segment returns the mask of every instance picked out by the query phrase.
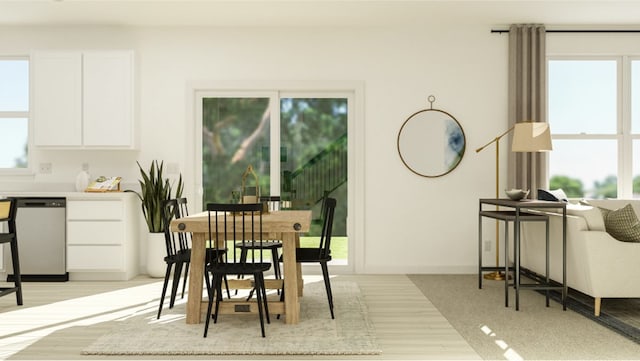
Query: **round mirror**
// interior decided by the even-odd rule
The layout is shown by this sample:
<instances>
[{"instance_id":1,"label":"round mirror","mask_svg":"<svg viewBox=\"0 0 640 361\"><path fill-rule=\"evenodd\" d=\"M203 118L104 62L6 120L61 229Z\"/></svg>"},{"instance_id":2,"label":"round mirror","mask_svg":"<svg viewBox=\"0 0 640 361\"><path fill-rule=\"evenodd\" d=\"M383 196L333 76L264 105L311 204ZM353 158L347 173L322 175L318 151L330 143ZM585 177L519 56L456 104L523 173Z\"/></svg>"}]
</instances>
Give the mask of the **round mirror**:
<instances>
[{"instance_id":1,"label":"round mirror","mask_svg":"<svg viewBox=\"0 0 640 361\"><path fill-rule=\"evenodd\" d=\"M439 177L445 175L455 169L460 162L465 152L466 141L463 129L455 118L446 112L435 109L425 109L412 114L403 124L398 135L397 144L399 155L405 166L418 175L425 177Z\"/></svg>"}]
</instances>

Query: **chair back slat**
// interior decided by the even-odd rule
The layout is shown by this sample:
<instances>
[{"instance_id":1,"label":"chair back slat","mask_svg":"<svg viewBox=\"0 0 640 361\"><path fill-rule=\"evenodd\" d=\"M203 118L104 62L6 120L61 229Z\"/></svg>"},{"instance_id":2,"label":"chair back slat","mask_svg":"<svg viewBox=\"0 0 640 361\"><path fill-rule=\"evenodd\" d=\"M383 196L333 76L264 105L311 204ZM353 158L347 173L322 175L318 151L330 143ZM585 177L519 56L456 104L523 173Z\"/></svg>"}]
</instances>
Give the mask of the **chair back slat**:
<instances>
[{"instance_id":1,"label":"chair back slat","mask_svg":"<svg viewBox=\"0 0 640 361\"><path fill-rule=\"evenodd\" d=\"M0 222L8 222L8 229L9 233L15 233L15 220L17 208L17 202L15 198L9 197L7 198L0 199Z\"/></svg>"},{"instance_id":2,"label":"chair back slat","mask_svg":"<svg viewBox=\"0 0 640 361\"><path fill-rule=\"evenodd\" d=\"M187 251L191 249L192 241L192 236L190 232L181 232L178 234L179 242L179 246L181 251ZM176 198L177 206L177 210L176 217L179 218L190 216L189 215L187 203L187 198Z\"/></svg>"},{"instance_id":3,"label":"chair back slat","mask_svg":"<svg viewBox=\"0 0 640 361\"><path fill-rule=\"evenodd\" d=\"M206 205L208 217L209 247L214 252L209 252L208 255L222 254L223 251L225 256L206 261L210 264L223 263L227 264L254 263L263 263L263 253L261 249L257 249L255 253L243 260L239 256L238 248L234 246L232 251L227 251L226 241L232 241L242 245L249 245L257 247L261 246L263 241L262 236L262 213L263 207L262 203L240 204L210 203Z\"/></svg>"},{"instance_id":4,"label":"chair back slat","mask_svg":"<svg viewBox=\"0 0 640 361\"><path fill-rule=\"evenodd\" d=\"M163 201L164 230L165 239L166 253L167 257L171 257L176 255L180 249L180 233L172 232L170 229L170 222L176 218L180 218L178 204L176 199L172 199Z\"/></svg>"},{"instance_id":5,"label":"chair back slat","mask_svg":"<svg viewBox=\"0 0 640 361\"><path fill-rule=\"evenodd\" d=\"M330 254L330 250L332 233L333 221L336 204L336 199L327 197L323 203L323 210L322 219L323 225L319 247L319 257L326 257Z\"/></svg>"},{"instance_id":6,"label":"chair back slat","mask_svg":"<svg viewBox=\"0 0 640 361\"><path fill-rule=\"evenodd\" d=\"M11 200L9 199L4 199L0 200L0 221L5 221L9 218L11 207Z\"/></svg>"},{"instance_id":7,"label":"chair back slat","mask_svg":"<svg viewBox=\"0 0 640 361\"><path fill-rule=\"evenodd\" d=\"M16 231L16 223L17 201L15 198L9 197L7 198L0 199L0 222L6 223L5 234L11 234L15 237Z\"/></svg>"}]
</instances>

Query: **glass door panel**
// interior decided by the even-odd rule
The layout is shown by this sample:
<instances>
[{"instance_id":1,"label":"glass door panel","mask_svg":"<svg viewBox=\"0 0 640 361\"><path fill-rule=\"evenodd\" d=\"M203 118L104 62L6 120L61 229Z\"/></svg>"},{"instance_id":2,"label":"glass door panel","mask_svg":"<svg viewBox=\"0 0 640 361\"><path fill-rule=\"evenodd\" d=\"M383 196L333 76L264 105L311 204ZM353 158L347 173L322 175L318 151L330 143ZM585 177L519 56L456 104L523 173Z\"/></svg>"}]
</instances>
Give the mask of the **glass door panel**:
<instances>
[{"instance_id":1,"label":"glass door panel","mask_svg":"<svg viewBox=\"0 0 640 361\"><path fill-rule=\"evenodd\" d=\"M335 260L347 261L348 255L348 242L346 229L347 209L347 146L348 102L347 98L310 98L281 98L280 103L280 153L281 195L283 199L291 201L292 209L313 209L314 221L310 232L301 238L301 245L310 247L317 245L322 226L320 219L322 198L325 194L338 200L334 218L332 245L332 255Z\"/></svg>"},{"instance_id":2,"label":"glass door panel","mask_svg":"<svg viewBox=\"0 0 640 361\"><path fill-rule=\"evenodd\" d=\"M202 145L203 205L209 202L231 202L232 191L241 191L242 176L250 164L259 178L261 192L269 191L270 179L269 175L270 169L268 150L270 143L270 99L258 97L254 98L240 97L229 98L223 97L202 98Z\"/></svg>"}]
</instances>

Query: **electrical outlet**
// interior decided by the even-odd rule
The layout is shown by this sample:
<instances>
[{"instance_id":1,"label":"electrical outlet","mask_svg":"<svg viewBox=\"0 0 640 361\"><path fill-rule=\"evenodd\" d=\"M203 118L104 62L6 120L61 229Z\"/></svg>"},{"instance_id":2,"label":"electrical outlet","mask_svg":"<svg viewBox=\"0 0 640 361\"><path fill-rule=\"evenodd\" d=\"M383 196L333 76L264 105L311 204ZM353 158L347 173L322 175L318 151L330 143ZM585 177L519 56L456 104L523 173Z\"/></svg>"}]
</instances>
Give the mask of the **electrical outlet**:
<instances>
[{"instance_id":1,"label":"electrical outlet","mask_svg":"<svg viewBox=\"0 0 640 361\"><path fill-rule=\"evenodd\" d=\"M51 174L52 172L52 163L48 162L49 163L40 163L39 166L39 173L44 174Z\"/></svg>"},{"instance_id":2,"label":"electrical outlet","mask_svg":"<svg viewBox=\"0 0 640 361\"><path fill-rule=\"evenodd\" d=\"M87 162L84 163L83 162L81 167L83 171L89 171L89 163L85 163Z\"/></svg>"},{"instance_id":3,"label":"electrical outlet","mask_svg":"<svg viewBox=\"0 0 640 361\"><path fill-rule=\"evenodd\" d=\"M485 240L487 241L484 241L484 251L486 252L490 252L492 249L492 243L493 242Z\"/></svg>"}]
</instances>

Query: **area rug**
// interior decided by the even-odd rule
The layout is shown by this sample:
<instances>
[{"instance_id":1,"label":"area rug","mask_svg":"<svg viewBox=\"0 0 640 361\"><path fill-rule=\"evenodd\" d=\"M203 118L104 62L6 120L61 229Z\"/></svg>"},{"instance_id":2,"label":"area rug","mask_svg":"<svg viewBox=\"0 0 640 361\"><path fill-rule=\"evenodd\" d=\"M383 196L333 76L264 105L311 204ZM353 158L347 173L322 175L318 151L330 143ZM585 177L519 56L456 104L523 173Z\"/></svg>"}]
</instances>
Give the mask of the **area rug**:
<instances>
[{"instance_id":1,"label":"area rug","mask_svg":"<svg viewBox=\"0 0 640 361\"><path fill-rule=\"evenodd\" d=\"M95 342L81 352L85 355L373 355L382 353L377 343L374 328L367 314L367 309L357 283L348 281L333 281L332 286L334 297L335 320L331 320L323 282L318 282L305 284L304 295L301 299L301 309L300 322L295 325L286 325L283 319L271 318L271 323L266 325L266 338L261 337L258 315L220 315L217 325L211 322L208 337L203 339L204 324L189 325L185 323L185 307L184 302L169 310L163 310L161 320L156 320L155 310L143 315L134 315L116 322L111 332L98 338Z\"/></svg>"},{"instance_id":2,"label":"area rug","mask_svg":"<svg viewBox=\"0 0 640 361\"><path fill-rule=\"evenodd\" d=\"M573 289L569 289L567 301L567 307L580 314L618 333L639 344L640 344L640 299L636 298L606 298L602 300L600 316L596 317L594 314L594 299ZM560 303L562 302L561 292L554 291L550 293L550 298Z\"/></svg>"},{"instance_id":3,"label":"area rug","mask_svg":"<svg viewBox=\"0 0 640 361\"><path fill-rule=\"evenodd\" d=\"M416 285L438 310L484 360L516 359L535 360L581 360L638 359L639 345L630 339L620 335L572 310L571 305L565 312L559 303L552 301L548 308L543 295L531 290L520 292L520 311L515 311L515 293L512 287L509 291L510 305L505 308L504 281L484 281L482 290L478 288L478 276L474 274L461 274L459 275L409 275L409 279ZM606 311L608 304L603 299L602 310Z\"/></svg>"},{"instance_id":4,"label":"area rug","mask_svg":"<svg viewBox=\"0 0 640 361\"><path fill-rule=\"evenodd\" d=\"M604 326L637 343L640 344L640 298L602 298L601 311L599 316L595 316L594 311L594 298L580 292L571 288L568 288L567 300L566 304L568 308ZM553 290L549 293L551 299L561 304L563 299L560 291ZM531 279L543 281L540 276L524 268L523 273ZM542 295L545 291L537 291ZM558 282L553 284L561 286Z\"/></svg>"}]
</instances>

